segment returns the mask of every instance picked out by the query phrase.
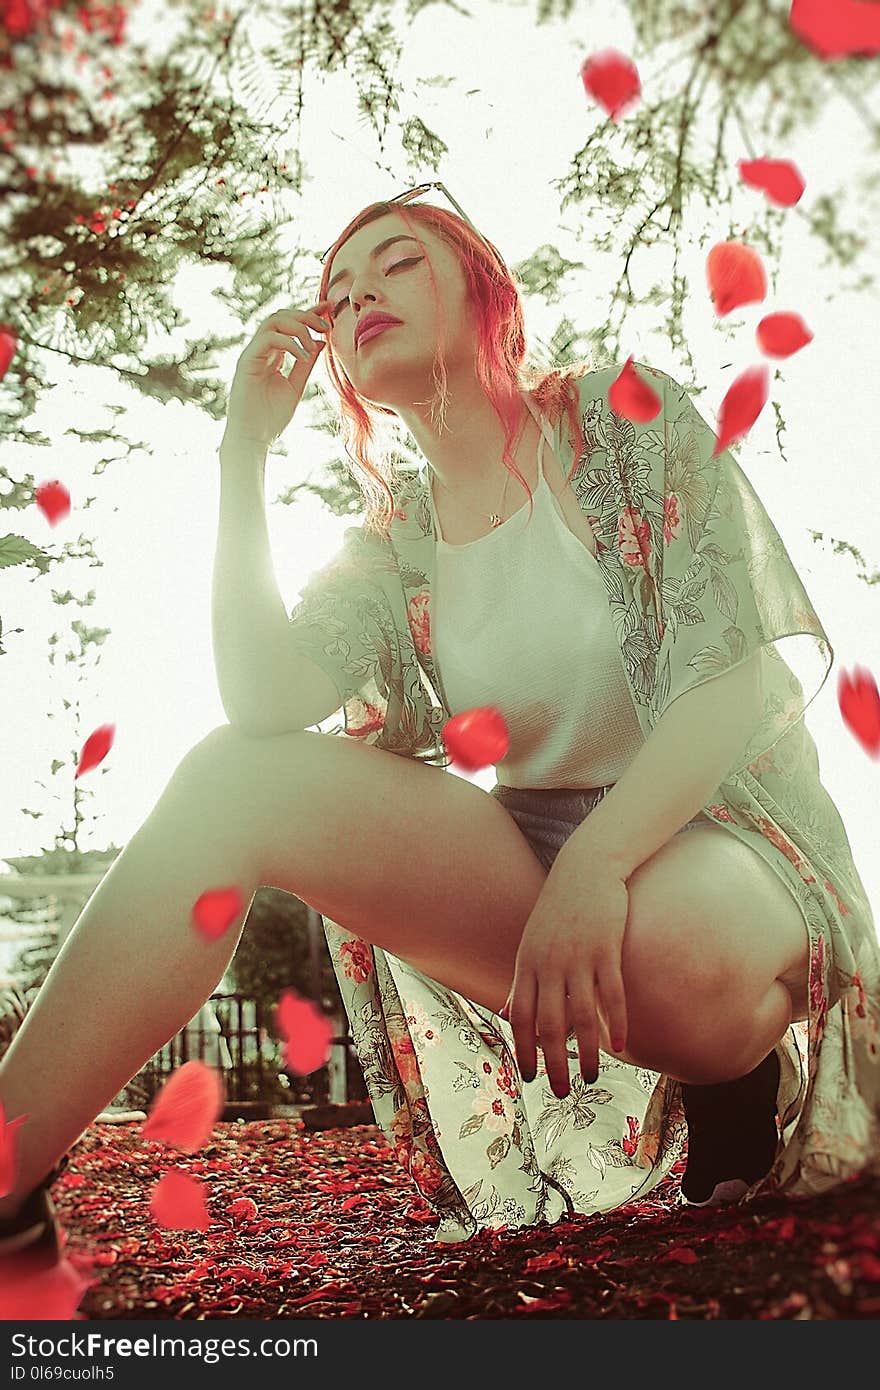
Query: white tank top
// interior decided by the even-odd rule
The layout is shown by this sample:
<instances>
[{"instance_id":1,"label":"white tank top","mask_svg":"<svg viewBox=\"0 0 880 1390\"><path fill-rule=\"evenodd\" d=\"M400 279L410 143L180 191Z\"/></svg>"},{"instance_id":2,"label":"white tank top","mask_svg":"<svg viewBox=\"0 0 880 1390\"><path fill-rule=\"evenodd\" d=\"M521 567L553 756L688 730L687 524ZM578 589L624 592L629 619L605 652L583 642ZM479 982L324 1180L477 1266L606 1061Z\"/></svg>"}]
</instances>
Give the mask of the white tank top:
<instances>
[{"instance_id":1,"label":"white tank top","mask_svg":"<svg viewBox=\"0 0 880 1390\"><path fill-rule=\"evenodd\" d=\"M431 610L432 657L437 663L451 714L487 704L497 707L507 723L510 741L508 756L495 767L498 783L519 788L590 788L614 784L645 742L631 696L598 562L570 529L543 472L543 427L538 450L538 482L530 521L528 498L512 517L473 542L455 546L443 540L430 485L427 491L435 529L435 558Z\"/></svg>"}]
</instances>

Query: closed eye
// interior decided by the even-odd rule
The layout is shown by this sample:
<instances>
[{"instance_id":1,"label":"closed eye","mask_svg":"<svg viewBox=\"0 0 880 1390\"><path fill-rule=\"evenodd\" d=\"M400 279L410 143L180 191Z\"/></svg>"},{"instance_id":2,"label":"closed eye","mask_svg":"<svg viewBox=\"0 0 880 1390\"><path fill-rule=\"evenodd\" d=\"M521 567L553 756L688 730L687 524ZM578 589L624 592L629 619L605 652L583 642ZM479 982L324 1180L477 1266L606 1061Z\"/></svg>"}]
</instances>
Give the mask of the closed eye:
<instances>
[{"instance_id":1,"label":"closed eye","mask_svg":"<svg viewBox=\"0 0 880 1390\"><path fill-rule=\"evenodd\" d=\"M408 258L396 263L388 268L387 274L394 270L404 266L416 264L424 258L415 256L414 258ZM334 320L338 317L338 314L345 305L349 303L349 298L347 295L335 305L330 312Z\"/></svg>"}]
</instances>

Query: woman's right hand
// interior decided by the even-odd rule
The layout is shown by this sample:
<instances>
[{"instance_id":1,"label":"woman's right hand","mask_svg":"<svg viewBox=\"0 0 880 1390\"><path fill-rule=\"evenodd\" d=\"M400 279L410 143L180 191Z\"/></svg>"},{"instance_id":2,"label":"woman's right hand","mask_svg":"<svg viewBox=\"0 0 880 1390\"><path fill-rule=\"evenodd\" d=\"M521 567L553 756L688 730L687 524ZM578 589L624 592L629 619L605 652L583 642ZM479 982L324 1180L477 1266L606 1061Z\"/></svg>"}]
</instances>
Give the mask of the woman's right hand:
<instances>
[{"instance_id":1,"label":"woman's right hand","mask_svg":"<svg viewBox=\"0 0 880 1390\"><path fill-rule=\"evenodd\" d=\"M326 341L326 336L316 341L308 330L326 335L333 326L329 317L322 317L318 310L329 311L328 301L320 301L308 309L279 310L263 321L239 358L228 398L226 433L230 437L251 440L268 447L286 428L302 398L308 379ZM287 377L280 371L286 351L295 359Z\"/></svg>"}]
</instances>

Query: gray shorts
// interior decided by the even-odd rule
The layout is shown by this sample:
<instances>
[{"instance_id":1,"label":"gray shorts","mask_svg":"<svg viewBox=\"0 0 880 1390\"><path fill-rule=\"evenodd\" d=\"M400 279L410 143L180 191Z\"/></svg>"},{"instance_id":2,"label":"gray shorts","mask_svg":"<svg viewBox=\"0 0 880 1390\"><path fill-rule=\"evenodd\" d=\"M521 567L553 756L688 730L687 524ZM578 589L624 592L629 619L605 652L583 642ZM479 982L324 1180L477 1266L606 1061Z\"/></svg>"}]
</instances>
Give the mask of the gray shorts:
<instances>
[{"instance_id":1,"label":"gray shorts","mask_svg":"<svg viewBox=\"0 0 880 1390\"><path fill-rule=\"evenodd\" d=\"M510 788L497 782L490 792L510 814L529 842L536 856L549 872L557 854L572 833L590 813L609 790L610 786L587 789ZM701 811L676 832L681 834L699 824L712 824L712 820Z\"/></svg>"}]
</instances>

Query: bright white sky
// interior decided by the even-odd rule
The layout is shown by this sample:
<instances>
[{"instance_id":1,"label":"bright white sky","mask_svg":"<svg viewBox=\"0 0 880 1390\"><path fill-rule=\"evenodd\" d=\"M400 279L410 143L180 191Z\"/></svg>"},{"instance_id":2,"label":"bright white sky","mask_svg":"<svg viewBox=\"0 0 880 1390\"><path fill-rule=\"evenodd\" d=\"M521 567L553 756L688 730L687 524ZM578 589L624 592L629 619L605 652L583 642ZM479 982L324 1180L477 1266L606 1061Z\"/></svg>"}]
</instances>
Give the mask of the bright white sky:
<instances>
[{"instance_id":1,"label":"bright white sky","mask_svg":"<svg viewBox=\"0 0 880 1390\"><path fill-rule=\"evenodd\" d=\"M223 429L191 405L148 403L108 369L75 369L54 353L45 356L54 385L29 423L54 440L53 449L5 445L2 462L16 476L30 469L39 483L60 477L72 492L72 514L53 531L37 509L3 515L8 528L53 551L82 532L93 537L104 568L73 561L44 579L21 567L3 571L2 611L7 655L0 659L0 726L5 730L0 818L0 857L49 849L72 804L73 760L53 778L49 763L78 752L87 733L102 723L115 722L117 739L103 767L81 780L92 793L82 848L124 844L148 815L182 755L225 717L216 684L211 645L211 583L219 498L218 446ZM727 210L686 211L691 247L682 267L692 286L686 329L707 390L700 409L711 422L734 374L762 360L753 337L758 320L771 310L798 310L815 333L815 342L786 362L763 413L738 455L778 530L836 649L833 670L806 717L819 751L822 780L839 808L876 915L880 898L880 860L876 855L876 766L842 723L836 699L840 671L880 670L878 603L850 555L834 556L830 537L848 540L874 565L880 496L873 427L878 365L876 295L837 291L858 276L825 266L822 248L789 209L781 274L762 305L747 306L719 323L705 287L705 254L728 234ZM411 22L400 73L406 93L400 119L419 115L450 147L438 175L512 265L547 243L587 265L564 284L565 311L585 328L603 314L620 258L597 255L576 233L592 231L594 210L569 208L561 217L553 187L602 114L585 97L579 73L582 58L609 45L631 52L631 30L623 3L581 5L576 21L536 29L533 5L472 0L470 17L432 6ZM354 83L344 72L331 78L309 77L302 140L311 180L298 216L301 241L322 251L362 205L419 182L405 173L395 180L375 168L373 139L356 111ZM311 572L333 555L353 518L337 518L305 496L292 508L273 503L290 483L319 473L333 443L309 428L304 407L283 437L290 455L267 463L268 516L277 578L289 612ZM806 180L805 209L847 173L864 172L870 153L862 124L845 103L829 101L820 126L759 154L794 158ZM212 291L222 280L208 267L180 275L178 300L191 336L234 332L236 325ZM72 665L50 666L48 638L75 618L112 630L97 665L78 686ZM630 314L626 350L683 380L687 371L663 339L661 309ZM66 435L71 423L85 431L112 424L111 404L126 407L119 428L152 447L91 476L104 450ZM670 253L655 247L634 257L634 285L645 286L669 273ZM529 334L550 335L561 309L526 304ZM53 604L51 589L83 595L93 586L98 600L88 609ZM763 195L743 188L732 211L744 224ZM778 400L787 425L784 462L776 446L772 399ZM132 37L142 38L156 7L144 6L130 15ZM661 53L640 68L644 89L669 60ZM61 702L80 700L83 731L77 736ZM253 324L221 365L229 380ZM393 138L377 158L403 170ZM728 158L750 157L734 136ZM472 779L488 789L495 781L491 769ZM449 87L422 84L450 74L456 79ZM856 216L851 202L841 210L844 227ZM824 531L824 543L811 542L809 529ZM45 813L39 821L23 813L25 807ZM327 380L320 362L312 380Z\"/></svg>"}]
</instances>

